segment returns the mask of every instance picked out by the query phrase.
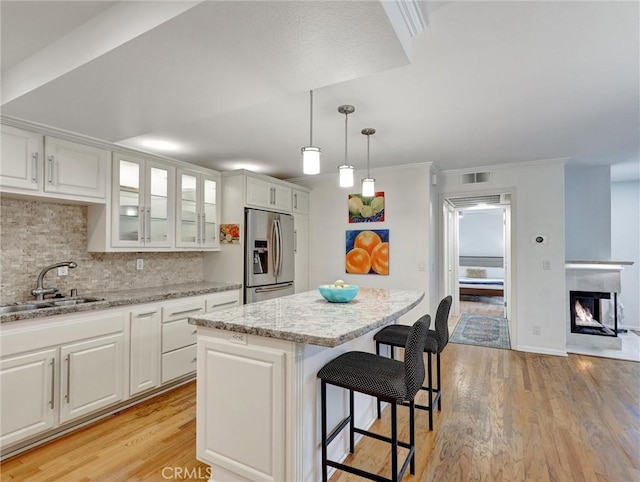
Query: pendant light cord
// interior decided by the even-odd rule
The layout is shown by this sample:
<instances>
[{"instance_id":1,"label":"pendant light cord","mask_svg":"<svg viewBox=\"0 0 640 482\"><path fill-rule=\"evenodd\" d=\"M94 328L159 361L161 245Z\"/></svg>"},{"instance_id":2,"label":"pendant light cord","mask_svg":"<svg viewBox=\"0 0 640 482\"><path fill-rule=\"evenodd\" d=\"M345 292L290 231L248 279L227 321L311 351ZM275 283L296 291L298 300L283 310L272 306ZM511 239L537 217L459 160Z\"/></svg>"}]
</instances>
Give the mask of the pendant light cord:
<instances>
[{"instance_id":1,"label":"pendant light cord","mask_svg":"<svg viewBox=\"0 0 640 482\"><path fill-rule=\"evenodd\" d=\"M367 134L367 178L370 178L370 134Z\"/></svg>"},{"instance_id":2,"label":"pendant light cord","mask_svg":"<svg viewBox=\"0 0 640 482\"><path fill-rule=\"evenodd\" d=\"M314 91L310 90L310 141L309 145L313 147L313 96L313 92Z\"/></svg>"},{"instance_id":3,"label":"pendant light cord","mask_svg":"<svg viewBox=\"0 0 640 482\"><path fill-rule=\"evenodd\" d=\"M344 160L345 158L344 165L348 165L347 162L347 134L348 112L345 112L345 155Z\"/></svg>"}]
</instances>

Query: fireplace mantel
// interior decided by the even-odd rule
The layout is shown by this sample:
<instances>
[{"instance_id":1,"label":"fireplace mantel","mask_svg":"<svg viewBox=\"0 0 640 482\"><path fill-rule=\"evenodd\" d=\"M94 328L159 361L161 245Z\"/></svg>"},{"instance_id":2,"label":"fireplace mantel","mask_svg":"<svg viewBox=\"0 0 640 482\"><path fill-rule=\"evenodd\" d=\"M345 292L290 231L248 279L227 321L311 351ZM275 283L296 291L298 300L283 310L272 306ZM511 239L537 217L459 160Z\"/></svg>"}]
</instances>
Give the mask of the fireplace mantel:
<instances>
[{"instance_id":1,"label":"fireplace mantel","mask_svg":"<svg viewBox=\"0 0 640 482\"><path fill-rule=\"evenodd\" d=\"M609 270L620 270L624 269L624 266L630 266L635 263L632 261L598 260L565 260L565 269L586 269Z\"/></svg>"}]
</instances>

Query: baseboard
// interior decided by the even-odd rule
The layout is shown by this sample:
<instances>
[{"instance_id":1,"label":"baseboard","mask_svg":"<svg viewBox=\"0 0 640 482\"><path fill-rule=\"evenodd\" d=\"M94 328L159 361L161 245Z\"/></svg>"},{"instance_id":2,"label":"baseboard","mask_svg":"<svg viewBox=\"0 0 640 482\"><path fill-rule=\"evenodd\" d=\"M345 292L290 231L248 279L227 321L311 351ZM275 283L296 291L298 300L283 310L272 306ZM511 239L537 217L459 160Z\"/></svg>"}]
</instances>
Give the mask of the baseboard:
<instances>
[{"instance_id":1,"label":"baseboard","mask_svg":"<svg viewBox=\"0 0 640 482\"><path fill-rule=\"evenodd\" d=\"M569 355L566 350L557 350L539 347L535 346L519 345L516 347L512 347L513 350L518 351L534 353L549 355L558 356L563 356L565 357Z\"/></svg>"}]
</instances>

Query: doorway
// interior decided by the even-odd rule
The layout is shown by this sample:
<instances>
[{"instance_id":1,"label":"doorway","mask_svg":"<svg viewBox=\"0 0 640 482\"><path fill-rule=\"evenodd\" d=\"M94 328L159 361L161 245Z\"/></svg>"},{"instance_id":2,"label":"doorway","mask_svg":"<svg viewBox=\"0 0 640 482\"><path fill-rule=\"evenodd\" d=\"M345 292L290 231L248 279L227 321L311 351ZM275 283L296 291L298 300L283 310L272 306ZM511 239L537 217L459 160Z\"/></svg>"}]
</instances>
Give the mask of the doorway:
<instances>
[{"instance_id":1,"label":"doorway","mask_svg":"<svg viewBox=\"0 0 640 482\"><path fill-rule=\"evenodd\" d=\"M445 292L453 296L452 314L459 317L466 313L503 317L510 321L511 240L511 210L509 193L501 193L481 196L447 197L443 203L443 236L444 284Z\"/></svg>"}]
</instances>

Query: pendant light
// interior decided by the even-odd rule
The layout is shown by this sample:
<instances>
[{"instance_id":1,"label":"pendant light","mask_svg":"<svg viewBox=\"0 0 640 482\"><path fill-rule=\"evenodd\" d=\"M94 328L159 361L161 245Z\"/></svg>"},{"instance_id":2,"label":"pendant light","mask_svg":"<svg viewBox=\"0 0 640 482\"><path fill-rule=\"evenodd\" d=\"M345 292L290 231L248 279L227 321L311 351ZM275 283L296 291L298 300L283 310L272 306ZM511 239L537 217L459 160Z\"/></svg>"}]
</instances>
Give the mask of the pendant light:
<instances>
[{"instance_id":1,"label":"pendant light","mask_svg":"<svg viewBox=\"0 0 640 482\"><path fill-rule=\"evenodd\" d=\"M320 155L321 151L319 147L313 146L313 92L311 89L310 94L310 141L309 146L304 147L301 149L303 161L303 173L310 175L318 174L320 171Z\"/></svg>"},{"instance_id":2,"label":"pendant light","mask_svg":"<svg viewBox=\"0 0 640 482\"><path fill-rule=\"evenodd\" d=\"M339 183L340 187L352 187L354 183L354 167L348 163L347 148L347 137L348 115L353 113L355 111L355 107L350 105L343 105L338 107L338 112L345 115L345 153L344 164L339 166Z\"/></svg>"},{"instance_id":3,"label":"pendant light","mask_svg":"<svg viewBox=\"0 0 640 482\"><path fill-rule=\"evenodd\" d=\"M361 131L362 134L367 136L367 178L362 179L362 197L371 197L375 196L375 179L371 178L370 173L370 136L375 134L376 130L372 128L366 128Z\"/></svg>"}]
</instances>

